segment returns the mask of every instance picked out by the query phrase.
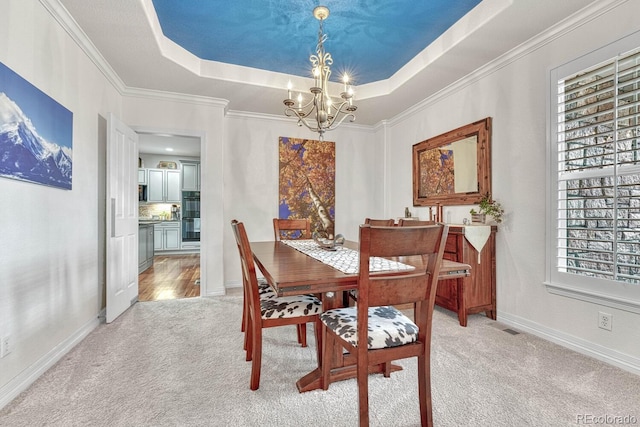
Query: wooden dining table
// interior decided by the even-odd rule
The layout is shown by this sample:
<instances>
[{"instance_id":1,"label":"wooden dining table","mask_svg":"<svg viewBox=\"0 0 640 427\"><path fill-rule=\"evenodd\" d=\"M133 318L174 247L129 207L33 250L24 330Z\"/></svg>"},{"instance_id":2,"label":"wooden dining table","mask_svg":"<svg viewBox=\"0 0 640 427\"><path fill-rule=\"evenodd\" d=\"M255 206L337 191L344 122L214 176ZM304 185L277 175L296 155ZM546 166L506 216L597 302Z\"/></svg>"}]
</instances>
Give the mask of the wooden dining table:
<instances>
[{"instance_id":1,"label":"wooden dining table","mask_svg":"<svg viewBox=\"0 0 640 427\"><path fill-rule=\"evenodd\" d=\"M358 288L358 273L345 273L305 254L286 244L279 241L267 241L265 242L251 242L253 257L259 269L278 296L283 296L307 294L315 294L320 296L324 311L343 306L343 293ZM318 367L301 378L296 383L299 391L304 392L321 388L321 375L322 361L320 348L318 348ZM443 259L439 275L440 280L469 276L471 269L470 265ZM336 365L334 360L331 372L332 380L339 380L355 377L355 366L342 364ZM422 269L421 257L408 257L399 261ZM343 246L358 251L358 242L346 241ZM318 318L317 328L322 327L321 322ZM382 372L382 366L378 372Z\"/></svg>"}]
</instances>

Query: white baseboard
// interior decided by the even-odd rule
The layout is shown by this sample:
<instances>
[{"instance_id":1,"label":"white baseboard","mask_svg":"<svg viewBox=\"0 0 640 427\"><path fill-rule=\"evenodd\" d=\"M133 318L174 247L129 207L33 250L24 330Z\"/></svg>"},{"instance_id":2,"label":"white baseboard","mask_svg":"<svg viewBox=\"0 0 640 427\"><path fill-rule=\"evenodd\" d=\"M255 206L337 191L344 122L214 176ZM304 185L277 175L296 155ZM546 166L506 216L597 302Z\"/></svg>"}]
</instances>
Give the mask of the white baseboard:
<instances>
[{"instance_id":1,"label":"white baseboard","mask_svg":"<svg viewBox=\"0 0 640 427\"><path fill-rule=\"evenodd\" d=\"M519 330L526 332L570 349L584 355L589 356L637 375L640 375L640 359L605 347L559 331L545 327L539 324L517 316L508 314L498 314L498 321Z\"/></svg>"},{"instance_id":2,"label":"white baseboard","mask_svg":"<svg viewBox=\"0 0 640 427\"><path fill-rule=\"evenodd\" d=\"M36 380L63 357L100 324L100 320L96 317L82 327L64 341L52 349L35 363L27 368L0 389L0 410L7 405L21 393L28 389Z\"/></svg>"},{"instance_id":3,"label":"white baseboard","mask_svg":"<svg viewBox=\"0 0 640 427\"><path fill-rule=\"evenodd\" d=\"M225 289L230 289L241 288L242 286L242 282L240 281L230 281L225 284Z\"/></svg>"}]
</instances>

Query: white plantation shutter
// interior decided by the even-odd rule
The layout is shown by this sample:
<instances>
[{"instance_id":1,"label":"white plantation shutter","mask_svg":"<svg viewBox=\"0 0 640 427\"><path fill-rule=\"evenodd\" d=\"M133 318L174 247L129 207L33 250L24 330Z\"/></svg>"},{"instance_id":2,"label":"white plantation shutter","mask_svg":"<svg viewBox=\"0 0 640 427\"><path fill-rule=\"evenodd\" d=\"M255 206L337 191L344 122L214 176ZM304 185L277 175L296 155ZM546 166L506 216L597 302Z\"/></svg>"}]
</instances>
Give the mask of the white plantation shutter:
<instances>
[{"instance_id":1,"label":"white plantation shutter","mask_svg":"<svg viewBox=\"0 0 640 427\"><path fill-rule=\"evenodd\" d=\"M636 41L633 49L617 55L612 55L590 67L563 66L551 73L552 96L551 115L552 122L550 159L551 183L548 254L547 284L563 284L601 293L617 283L627 288L630 284L639 297L640 283L640 41ZM585 57L575 61L580 66L585 64Z\"/></svg>"}]
</instances>

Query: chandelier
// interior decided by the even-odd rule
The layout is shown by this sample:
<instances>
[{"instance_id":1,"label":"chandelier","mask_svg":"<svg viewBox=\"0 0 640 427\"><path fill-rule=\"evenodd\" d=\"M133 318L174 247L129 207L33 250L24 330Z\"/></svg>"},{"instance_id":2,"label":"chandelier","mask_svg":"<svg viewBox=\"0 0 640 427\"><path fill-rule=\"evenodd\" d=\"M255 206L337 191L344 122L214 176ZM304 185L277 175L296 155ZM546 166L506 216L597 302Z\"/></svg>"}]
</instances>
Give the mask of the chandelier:
<instances>
[{"instance_id":1,"label":"chandelier","mask_svg":"<svg viewBox=\"0 0 640 427\"><path fill-rule=\"evenodd\" d=\"M283 102L286 106L285 115L289 117L297 117L299 126L305 126L312 131L319 133L319 138L322 142L324 132L337 128L348 117L352 123L356 118L353 113L357 108L353 103L353 91L347 73L343 77L344 91L340 93L339 99L330 97L328 85L331 73L330 66L334 63L331 54L325 51L324 46L327 36L323 31L323 22L329 15L329 9L324 6L319 6L313 9L313 16L320 21L318 35L318 43L316 49L316 54L309 57L311 63L314 80L314 86L310 88L312 99L304 105L302 93L298 94L297 103L291 97L291 81L288 85L287 98Z\"/></svg>"}]
</instances>

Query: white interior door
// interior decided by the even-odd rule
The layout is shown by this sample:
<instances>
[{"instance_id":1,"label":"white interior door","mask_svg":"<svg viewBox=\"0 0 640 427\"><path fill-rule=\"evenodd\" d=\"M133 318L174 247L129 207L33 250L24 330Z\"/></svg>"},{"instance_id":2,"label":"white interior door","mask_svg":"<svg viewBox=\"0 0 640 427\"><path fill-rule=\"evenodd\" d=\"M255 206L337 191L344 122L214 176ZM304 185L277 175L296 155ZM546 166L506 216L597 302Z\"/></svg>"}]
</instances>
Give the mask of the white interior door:
<instances>
[{"instance_id":1,"label":"white interior door","mask_svg":"<svg viewBox=\"0 0 640 427\"><path fill-rule=\"evenodd\" d=\"M137 194L138 166L138 135L111 113L108 119L107 150L107 212L106 231L107 237L106 266L106 323L111 322L137 301L138 293L138 202Z\"/></svg>"}]
</instances>

